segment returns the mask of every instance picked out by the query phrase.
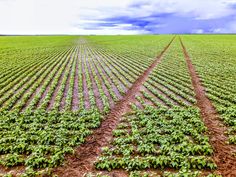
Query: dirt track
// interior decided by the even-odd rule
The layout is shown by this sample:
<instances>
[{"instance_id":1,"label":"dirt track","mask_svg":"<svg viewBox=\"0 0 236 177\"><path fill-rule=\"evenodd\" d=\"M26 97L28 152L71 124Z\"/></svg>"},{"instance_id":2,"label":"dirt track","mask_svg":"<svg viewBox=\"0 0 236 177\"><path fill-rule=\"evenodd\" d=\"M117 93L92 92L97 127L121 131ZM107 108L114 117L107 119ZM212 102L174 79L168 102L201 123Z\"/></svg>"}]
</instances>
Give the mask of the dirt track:
<instances>
[{"instance_id":1,"label":"dirt track","mask_svg":"<svg viewBox=\"0 0 236 177\"><path fill-rule=\"evenodd\" d=\"M200 79L195 69L184 45L181 39L182 38L179 38L186 60L190 75L191 75L192 82L196 96L197 101L197 105L200 109L202 118L206 126L207 126L209 135L210 141L214 149L214 154L213 158L217 165L218 166L217 171L218 172L224 176L222 177L236 177L236 158L232 156L234 155L232 151L236 148L232 146L227 144L226 145L227 138L224 134L227 128L224 126L220 120L216 110L210 100L207 98L205 90L201 83Z\"/></svg>"},{"instance_id":2,"label":"dirt track","mask_svg":"<svg viewBox=\"0 0 236 177\"><path fill-rule=\"evenodd\" d=\"M141 87L148 77L156 65L161 62L162 57L171 44L175 38L175 36L170 42L164 49L157 57L154 61L134 83L130 89L126 93L123 98L114 105L114 107L106 117L99 128L95 130L93 134L86 139L86 142L77 149L74 156L69 156L67 159L67 164L62 167L57 168L55 172L57 175L65 177L74 177L78 176L78 177L82 176L88 172L91 172L93 169L93 164L94 162L101 152L101 147L106 146L110 141L112 137L112 132L116 127L119 122L121 116L126 113L131 102L135 101L135 95L139 92Z\"/></svg>"}]
</instances>

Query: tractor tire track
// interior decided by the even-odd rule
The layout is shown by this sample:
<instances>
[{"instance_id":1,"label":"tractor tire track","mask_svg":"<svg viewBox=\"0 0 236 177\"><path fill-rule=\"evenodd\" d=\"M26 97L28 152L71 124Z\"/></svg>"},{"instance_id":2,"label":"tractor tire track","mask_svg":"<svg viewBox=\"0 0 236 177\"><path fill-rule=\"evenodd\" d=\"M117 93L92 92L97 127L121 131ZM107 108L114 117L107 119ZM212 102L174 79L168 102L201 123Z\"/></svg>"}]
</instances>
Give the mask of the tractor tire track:
<instances>
[{"instance_id":1,"label":"tractor tire track","mask_svg":"<svg viewBox=\"0 0 236 177\"><path fill-rule=\"evenodd\" d=\"M81 177L85 174L94 170L93 164L96 159L101 153L101 147L105 146L109 143L112 138L112 132L116 127L120 120L120 118L129 108L129 104L135 101L135 96L140 90L143 84L148 78L149 74L151 73L155 66L159 64L164 54L167 50L175 38L175 36L169 43L157 57L153 62L143 73L134 83L121 100L116 103L114 107L106 117L104 121L102 122L100 127L94 131L92 135L88 136L85 143L76 149L74 156L69 156L67 159L67 166L57 168L55 172L60 176L66 177L69 176L76 176Z\"/></svg>"},{"instance_id":2,"label":"tractor tire track","mask_svg":"<svg viewBox=\"0 0 236 177\"><path fill-rule=\"evenodd\" d=\"M220 117L215 108L211 102L206 95L206 93L205 89L202 85L201 81L198 75L186 49L181 38L179 38L183 51L191 78L193 87L194 87L194 91L196 95L197 103L197 105L200 110L202 118L206 126L207 127L211 145L213 146L214 152L213 158L218 167L216 171L225 177L235 177L236 175L236 157L233 157L233 152L235 149L235 147L231 145L226 144L226 142L228 138L224 134L224 133L227 129L220 120L219 116Z\"/></svg>"}]
</instances>

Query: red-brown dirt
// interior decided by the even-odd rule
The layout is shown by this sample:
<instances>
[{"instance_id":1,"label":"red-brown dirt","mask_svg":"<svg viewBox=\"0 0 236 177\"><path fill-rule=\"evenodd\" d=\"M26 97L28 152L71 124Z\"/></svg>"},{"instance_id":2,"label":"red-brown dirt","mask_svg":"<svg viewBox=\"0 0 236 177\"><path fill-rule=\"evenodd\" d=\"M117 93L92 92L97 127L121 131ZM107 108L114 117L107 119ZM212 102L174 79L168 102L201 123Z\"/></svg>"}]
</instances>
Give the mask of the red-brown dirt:
<instances>
[{"instance_id":1,"label":"red-brown dirt","mask_svg":"<svg viewBox=\"0 0 236 177\"><path fill-rule=\"evenodd\" d=\"M139 92L142 85L146 80L156 65L161 62L162 57L173 41L174 37L170 42L164 49L157 57L154 61L134 83L121 100L116 103L114 107L106 117L99 128L94 131L93 134L86 138L86 143L77 148L74 156L69 156L67 159L67 164L63 166L56 169L55 172L57 175L65 177L81 177L85 174L94 170L93 162L94 162L101 152L101 148L106 145L111 141L112 137L112 132L116 127L119 122L122 115L126 113L129 108L129 104L135 100L135 95Z\"/></svg>"},{"instance_id":2,"label":"red-brown dirt","mask_svg":"<svg viewBox=\"0 0 236 177\"><path fill-rule=\"evenodd\" d=\"M233 155L233 150L235 150L235 147L231 145L226 144L227 138L224 133L227 129L222 123L219 118L219 116L215 108L209 99L207 98L205 90L201 83L201 81L190 58L184 45L180 37L180 42L183 49L184 56L185 56L189 72L191 76L192 82L196 96L197 101L197 105L200 109L202 118L204 122L207 127L211 145L213 146L214 152L213 158L218 167L216 171L224 176L222 177L236 177L236 159Z\"/></svg>"}]
</instances>

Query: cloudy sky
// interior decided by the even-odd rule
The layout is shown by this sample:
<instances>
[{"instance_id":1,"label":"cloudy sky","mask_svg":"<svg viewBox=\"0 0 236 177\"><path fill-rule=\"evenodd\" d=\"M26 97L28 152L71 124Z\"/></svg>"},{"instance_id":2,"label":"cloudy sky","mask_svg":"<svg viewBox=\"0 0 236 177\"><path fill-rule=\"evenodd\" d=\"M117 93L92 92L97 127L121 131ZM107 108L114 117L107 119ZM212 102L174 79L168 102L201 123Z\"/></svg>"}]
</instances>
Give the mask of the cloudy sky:
<instances>
[{"instance_id":1,"label":"cloudy sky","mask_svg":"<svg viewBox=\"0 0 236 177\"><path fill-rule=\"evenodd\" d=\"M180 33L236 33L236 0L0 0L0 34L125 34Z\"/></svg>"}]
</instances>

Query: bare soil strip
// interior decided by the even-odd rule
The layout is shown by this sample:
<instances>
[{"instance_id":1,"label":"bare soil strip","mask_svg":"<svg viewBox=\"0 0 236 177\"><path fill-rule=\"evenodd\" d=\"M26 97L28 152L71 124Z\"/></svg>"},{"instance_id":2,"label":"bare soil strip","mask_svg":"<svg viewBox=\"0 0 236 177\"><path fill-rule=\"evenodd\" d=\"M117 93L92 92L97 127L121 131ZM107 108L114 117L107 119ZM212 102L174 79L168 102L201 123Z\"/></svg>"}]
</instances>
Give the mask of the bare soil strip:
<instances>
[{"instance_id":1,"label":"bare soil strip","mask_svg":"<svg viewBox=\"0 0 236 177\"><path fill-rule=\"evenodd\" d=\"M112 132L116 127L120 120L120 118L129 108L129 104L135 101L135 95L139 92L142 85L147 79L149 75L157 64L161 62L162 57L173 41L175 36L154 61L134 83L131 88L130 88L122 99L116 103L114 107L106 117L99 128L95 130L91 136L87 137L86 142L78 148L77 148L74 156L69 156L67 160L67 164L62 167L57 168L55 172L60 176L67 177L83 176L85 174L94 170L93 164L96 159L101 153L101 147L105 146L109 143L112 138Z\"/></svg>"},{"instance_id":2,"label":"bare soil strip","mask_svg":"<svg viewBox=\"0 0 236 177\"><path fill-rule=\"evenodd\" d=\"M205 90L201 83L200 79L193 65L185 47L181 39L182 38L179 38L182 46L184 55L186 60L190 75L191 75L192 82L196 96L197 101L197 105L200 109L203 120L208 129L208 130L210 141L214 149L214 157L213 155L214 160L218 167L217 172L221 174L225 177L235 177L236 175L236 157L233 157L233 151L235 148L234 146L226 144L227 138L228 137L224 135L224 133L227 129L220 120L219 116L216 110L210 100L207 98Z\"/></svg>"}]
</instances>

